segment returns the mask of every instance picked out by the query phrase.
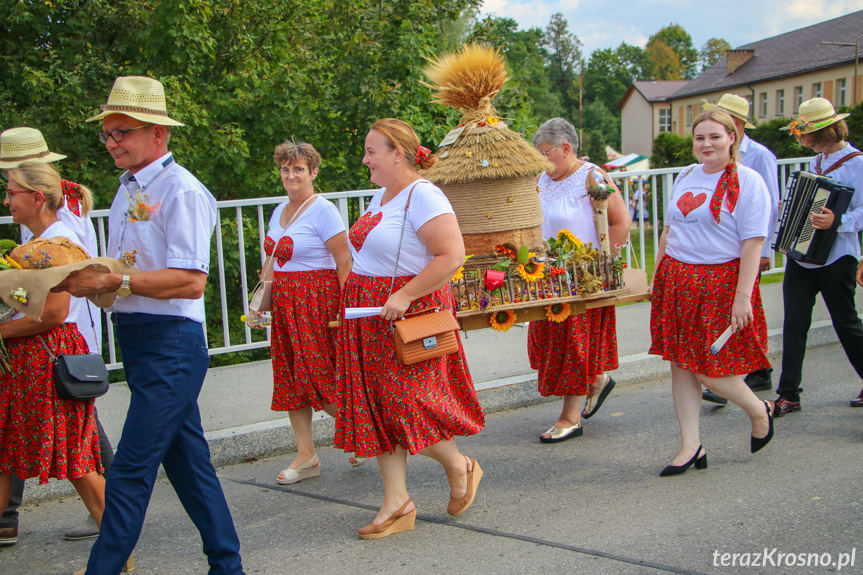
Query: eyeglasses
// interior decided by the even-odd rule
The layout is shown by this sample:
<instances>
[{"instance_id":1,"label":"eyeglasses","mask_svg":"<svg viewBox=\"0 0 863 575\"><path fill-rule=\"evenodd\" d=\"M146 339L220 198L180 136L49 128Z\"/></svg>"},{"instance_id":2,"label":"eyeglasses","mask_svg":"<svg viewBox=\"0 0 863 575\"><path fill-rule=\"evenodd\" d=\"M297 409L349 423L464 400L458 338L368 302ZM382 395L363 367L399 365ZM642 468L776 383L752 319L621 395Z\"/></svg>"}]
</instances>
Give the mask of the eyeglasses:
<instances>
[{"instance_id":1,"label":"eyeglasses","mask_svg":"<svg viewBox=\"0 0 863 575\"><path fill-rule=\"evenodd\" d=\"M23 190L17 190L13 191L6 191L5 194L5 199L11 201L12 197L11 196L15 194L31 193L35 193L35 191Z\"/></svg>"},{"instance_id":2,"label":"eyeglasses","mask_svg":"<svg viewBox=\"0 0 863 575\"><path fill-rule=\"evenodd\" d=\"M285 166L279 170L282 175L287 175L292 173L297 176L302 175L306 170L306 168L301 166L295 166L291 167Z\"/></svg>"},{"instance_id":3,"label":"eyeglasses","mask_svg":"<svg viewBox=\"0 0 863 575\"><path fill-rule=\"evenodd\" d=\"M555 147L550 150L541 152L544 156L547 156L552 152L560 148L562 144Z\"/></svg>"},{"instance_id":4,"label":"eyeglasses","mask_svg":"<svg viewBox=\"0 0 863 575\"><path fill-rule=\"evenodd\" d=\"M98 136L99 141L103 144L107 144L109 140L109 137L118 143L124 140L126 134L149 126L152 124L146 124L141 126L125 130L121 129L116 129L110 132L101 132Z\"/></svg>"}]
</instances>

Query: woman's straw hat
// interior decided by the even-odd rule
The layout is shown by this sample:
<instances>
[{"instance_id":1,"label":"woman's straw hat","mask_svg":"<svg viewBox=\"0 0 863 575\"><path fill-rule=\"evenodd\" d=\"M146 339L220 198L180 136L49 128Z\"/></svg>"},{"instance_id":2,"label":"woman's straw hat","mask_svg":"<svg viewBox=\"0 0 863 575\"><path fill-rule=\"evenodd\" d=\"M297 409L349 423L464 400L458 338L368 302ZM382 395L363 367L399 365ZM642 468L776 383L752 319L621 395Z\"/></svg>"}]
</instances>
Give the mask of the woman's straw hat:
<instances>
[{"instance_id":1,"label":"woman's straw hat","mask_svg":"<svg viewBox=\"0 0 863 575\"><path fill-rule=\"evenodd\" d=\"M153 78L136 76L121 76L116 79L106 104L101 106L103 112L87 120L88 122L102 119L111 114L123 114L148 123L166 126L182 126L185 125L169 117L166 110L166 101L162 84Z\"/></svg>"},{"instance_id":2,"label":"woman's straw hat","mask_svg":"<svg viewBox=\"0 0 863 575\"><path fill-rule=\"evenodd\" d=\"M52 163L66 158L68 156L50 152L42 134L39 130L27 127L10 128L0 134L0 169L11 169L16 168L25 163Z\"/></svg>"},{"instance_id":3,"label":"woman's straw hat","mask_svg":"<svg viewBox=\"0 0 863 575\"><path fill-rule=\"evenodd\" d=\"M750 105L747 99L734 94L724 94L716 104L708 103L703 104L704 109L722 108L728 112L734 117L744 122L746 129L752 129L756 127L748 121L749 109Z\"/></svg>"},{"instance_id":4,"label":"woman's straw hat","mask_svg":"<svg viewBox=\"0 0 863 575\"><path fill-rule=\"evenodd\" d=\"M797 119L791 125L781 128L784 130L791 130L793 134L798 135L815 132L840 121L849 116L849 113L837 114L830 101L823 98L813 98L802 103L799 108Z\"/></svg>"}]
</instances>

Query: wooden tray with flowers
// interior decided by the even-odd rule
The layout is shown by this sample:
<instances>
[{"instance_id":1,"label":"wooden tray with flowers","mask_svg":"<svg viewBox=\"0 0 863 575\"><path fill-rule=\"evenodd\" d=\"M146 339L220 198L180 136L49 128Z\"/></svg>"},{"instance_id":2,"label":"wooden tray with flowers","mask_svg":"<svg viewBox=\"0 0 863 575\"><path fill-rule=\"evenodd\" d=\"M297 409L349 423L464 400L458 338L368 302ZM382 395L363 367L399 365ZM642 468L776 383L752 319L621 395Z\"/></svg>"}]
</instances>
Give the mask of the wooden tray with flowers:
<instances>
[{"instance_id":1,"label":"wooden tray with flowers","mask_svg":"<svg viewBox=\"0 0 863 575\"><path fill-rule=\"evenodd\" d=\"M562 230L558 237L549 239L546 245L549 257L540 258L523 246L519 250L509 244L497 246L496 251L504 258L490 268L462 269L449 283L456 305L456 317L464 331L489 328L505 332L516 323L538 320L565 321L569 316L583 313L589 309L647 299L647 277L642 270L628 268L619 255L612 256L597 250L590 244L584 244L568 231Z\"/></svg>"}]
</instances>

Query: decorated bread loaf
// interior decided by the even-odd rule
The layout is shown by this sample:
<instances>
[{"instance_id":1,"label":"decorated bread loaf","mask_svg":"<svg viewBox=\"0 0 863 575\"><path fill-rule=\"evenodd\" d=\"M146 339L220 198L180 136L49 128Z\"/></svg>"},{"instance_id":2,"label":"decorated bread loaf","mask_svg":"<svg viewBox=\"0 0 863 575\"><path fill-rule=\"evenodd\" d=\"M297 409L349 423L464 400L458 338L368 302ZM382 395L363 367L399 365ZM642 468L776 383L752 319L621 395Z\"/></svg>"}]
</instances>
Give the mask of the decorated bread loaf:
<instances>
[{"instance_id":1,"label":"decorated bread loaf","mask_svg":"<svg viewBox=\"0 0 863 575\"><path fill-rule=\"evenodd\" d=\"M50 239L36 238L12 250L7 257L18 263L22 269L43 269L65 265L91 258L85 249L64 237L56 237Z\"/></svg>"}]
</instances>

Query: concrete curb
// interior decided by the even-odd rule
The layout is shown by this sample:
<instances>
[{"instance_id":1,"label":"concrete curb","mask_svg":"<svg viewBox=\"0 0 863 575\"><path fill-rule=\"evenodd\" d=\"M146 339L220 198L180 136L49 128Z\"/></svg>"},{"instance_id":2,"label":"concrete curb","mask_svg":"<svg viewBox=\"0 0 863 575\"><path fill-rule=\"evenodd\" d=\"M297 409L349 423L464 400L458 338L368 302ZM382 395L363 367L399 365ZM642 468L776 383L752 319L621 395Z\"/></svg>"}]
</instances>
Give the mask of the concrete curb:
<instances>
[{"instance_id":1,"label":"concrete curb","mask_svg":"<svg viewBox=\"0 0 863 575\"><path fill-rule=\"evenodd\" d=\"M208 432L205 434L210 446L212 463L217 467L230 465L252 459L260 459L290 453L297 448L288 417ZM480 382L476 386L480 402L486 414L515 409L544 402L558 401L557 397L546 398L539 395L536 388L536 378L534 373L520 375ZM669 373L668 363L660 358L643 352L619 358L619 368L613 373L618 385L634 385L667 377ZM77 495L69 481L53 481L46 485L39 485L32 479L27 481L25 501L31 503ZM812 323L807 340L807 349L836 344L838 340L831 321L821 321ZM334 442L334 419L318 412L312 425L317 446L328 446ZM769 330L769 357L776 359L782 352L782 329ZM159 477L165 473L160 470Z\"/></svg>"}]
</instances>

